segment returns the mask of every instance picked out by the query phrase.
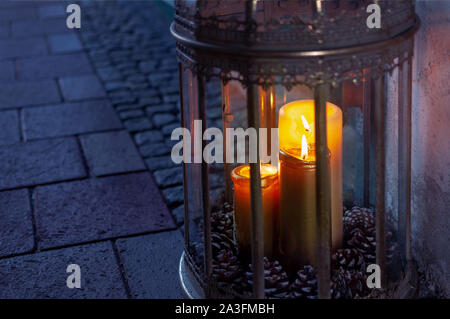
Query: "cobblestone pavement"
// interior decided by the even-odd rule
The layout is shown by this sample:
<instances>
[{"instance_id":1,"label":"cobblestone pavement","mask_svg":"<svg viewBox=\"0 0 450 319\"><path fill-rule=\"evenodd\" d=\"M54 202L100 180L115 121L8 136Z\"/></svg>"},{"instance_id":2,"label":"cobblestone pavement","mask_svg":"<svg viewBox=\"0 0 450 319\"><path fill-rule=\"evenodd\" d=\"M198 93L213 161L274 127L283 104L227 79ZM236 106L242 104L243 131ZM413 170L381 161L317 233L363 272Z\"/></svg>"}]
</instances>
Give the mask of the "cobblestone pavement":
<instances>
[{"instance_id":1,"label":"cobblestone pavement","mask_svg":"<svg viewBox=\"0 0 450 319\"><path fill-rule=\"evenodd\" d=\"M180 228L184 212L181 167L175 165L170 159L172 129L180 125L178 76L173 41L168 33L169 18L161 4L153 1L91 1L81 2L82 28L78 32L66 28L66 4L61 2L37 1L16 2L2 1L0 7L0 170L0 298L182 298L178 282L177 267L183 244ZM82 289L66 288L66 268L71 262L81 266ZM221 116L212 114L213 121Z\"/></svg>"}]
</instances>

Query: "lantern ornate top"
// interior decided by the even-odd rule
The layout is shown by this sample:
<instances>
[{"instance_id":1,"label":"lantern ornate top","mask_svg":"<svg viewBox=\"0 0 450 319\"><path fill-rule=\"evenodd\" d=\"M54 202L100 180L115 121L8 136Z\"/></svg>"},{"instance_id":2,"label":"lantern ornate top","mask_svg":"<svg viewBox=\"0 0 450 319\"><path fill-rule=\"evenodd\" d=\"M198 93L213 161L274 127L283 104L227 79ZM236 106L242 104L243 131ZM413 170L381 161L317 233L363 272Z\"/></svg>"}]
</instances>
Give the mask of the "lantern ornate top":
<instances>
[{"instance_id":1,"label":"lantern ornate top","mask_svg":"<svg viewBox=\"0 0 450 319\"><path fill-rule=\"evenodd\" d=\"M403 59L409 48L395 46L419 24L415 14L413 1L383 0L331 0L327 1L295 0L260 1L256 0L175 0L175 20L171 29L177 41L178 55L181 60L203 71L208 75L218 75L233 78L229 71L237 71L239 80L252 83L278 82L287 86L299 83L310 85L328 81L334 84L346 78L360 78L360 67L379 65L383 72L396 66L391 65L396 57ZM381 14L381 28L370 28L367 24L368 13L366 8L372 4L377 4ZM297 64L300 57L305 63ZM310 78L304 78L304 74L308 74ZM282 77L274 79L273 75ZM377 51L376 55L368 54Z\"/></svg>"}]
</instances>

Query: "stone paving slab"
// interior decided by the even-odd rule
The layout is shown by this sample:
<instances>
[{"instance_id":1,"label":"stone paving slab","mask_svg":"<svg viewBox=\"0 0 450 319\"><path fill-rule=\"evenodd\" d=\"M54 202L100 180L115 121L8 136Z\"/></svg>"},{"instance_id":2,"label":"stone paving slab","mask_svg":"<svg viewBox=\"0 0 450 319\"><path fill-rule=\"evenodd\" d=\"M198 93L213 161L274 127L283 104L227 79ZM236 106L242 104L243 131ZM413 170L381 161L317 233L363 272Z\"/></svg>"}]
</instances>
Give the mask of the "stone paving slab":
<instances>
[{"instance_id":1,"label":"stone paving slab","mask_svg":"<svg viewBox=\"0 0 450 319\"><path fill-rule=\"evenodd\" d=\"M156 157L150 157L145 160L147 166L149 170L153 172L156 171L163 169L171 168L176 166L178 164L176 164L167 156L158 156Z\"/></svg>"},{"instance_id":2,"label":"stone paving slab","mask_svg":"<svg viewBox=\"0 0 450 319\"><path fill-rule=\"evenodd\" d=\"M142 145L139 149L142 156L147 157L155 157L165 155L169 155L171 153L171 149L169 146L164 143L160 142L161 143L146 144ZM167 159L168 161L172 159L168 156Z\"/></svg>"},{"instance_id":3,"label":"stone paving slab","mask_svg":"<svg viewBox=\"0 0 450 319\"><path fill-rule=\"evenodd\" d=\"M131 296L137 298L184 298L179 282L178 269L179 259L182 253L184 245L183 239L181 233L177 230L173 231L153 234L131 238L117 240L116 244L118 248L122 264L125 270L127 281L131 292Z\"/></svg>"},{"instance_id":4,"label":"stone paving slab","mask_svg":"<svg viewBox=\"0 0 450 319\"><path fill-rule=\"evenodd\" d=\"M2 83L0 86L0 109L5 108L24 107L34 105L55 103L59 103L61 100L56 83L52 80L44 80L46 81L28 82L14 82Z\"/></svg>"},{"instance_id":5,"label":"stone paving slab","mask_svg":"<svg viewBox=\"0 0 450 319\"><path fill-rule=\"evenodd\" d=\"M0 81L5 82L13 81L15 76L14 75L14 67L13 63L9 61L4 61L6 62L0 62ZM0 27L1 29L1 24Z\"/></svg>"},{"instance_id":6,"label":"stone paving slab","mask_svg":"<svg viewBox=\"0 0 450 319\"><path fill-rule=\"evenodd\" d=\"M16 38L21 37L28 37L45 35L52 34L67 34L74 33L74 31L67 28L66 23L66 18L56 18L54 19L43 20L21 21L13 21L11 24L11 35Z\"/></svg>"},{"instance_id":7,"label":"stone paving slab","mask_svg":"<svg viewBox=\"0 0 450 319\"><path fill-rule=\"evenodd\" d=\"M174 207L179 205L183 203L184 201L184 193L183 186L174 186L176 187L172 187L164 189L162 191L166 199L167 204L171 207Z\"/></svg>"},{"instance_id":8,"label":"stone paving slab","mask_svg":"<svg viewBox=\"0 0 450 319\"><path fill-rule=\"evenodd\" d=\"M135 134L135 140L137 144L137 145L141 145L149 143L159 142L163 142L163 137L162 133L158 130L155 130L151 131L146 131L140 132Z\"/></svg>"},{"instance_id":9,"label":"stone paving slab","mask_svg":"<svg viewBox=\"0 0 450 319\"><path fill-rule=\"evenodd\" d=\"M0 257L27 252L31 251L34 247L34 238L30 202L28 190L23 189L21 190L0 192Z\"/></svg>"},{"instance_id":10,"label":"stone paving slab","mask_svg":"<svg viewBox=\"0 0 450 319\"><path fill-rule=\"evenodd\" d=\"M112 132L103 133L81 136L80 139L84 154L87 160L90 171L93 175L98 176L143 170L145 170L145 166L128 132L124 131Z\"/></svg>"},{"instance_id":11,"label":"stone paving slab","mask_svg":"<svg viewBox=\"0 0 450 319\"><path fill-rule=\"evenodd\" d=\"M124 123L125 127L131 132L135 132L144 130L148 130L152 129L152 125L149 119L144 117L140 118L137 118L125 120Z\"/></svg>"},{"instance_id":12,"label":"stone paving slab","mask_svg":"<svg viewBox=\"0 0 450 319\"><path fill-rule=\"evenodd\" d=\"M179 226L183 225L184 221L185 212L185 208L184 204L172 209L172 213L174 217L175 223Z\"/></svg>"},{"instance_id":13,"label":"stone paving slab","mask_svg":"<svg viewBox=\"0 0 450 319\"><path fill-rule=\"evenodd\" d=\"M39 240L38 246L42 249L98 240L147 232L170 229L175 226L168 210L150 174L146 172L63 183L35 188L34 199L37 232Z\"/></svg>"},{"instance_id":14,"label":"stone paving slab","mask_svg":"<svg viewBox=\"0 0 450 319\"><path fill-rule=\"evenodd\" d=\"M6 0L8 1L4 1L0 2L0 9L12 9L24 7L30 7L35 8L35 3L31 1L23 0Z\"/></svg>"},{"instance_id":15,"label":"stone paving slab","mask_svg":"<svg viewBox=\"0 0 450 319\"><path fill-rule=\"evenodd\" d=\"M9 111L0 111L0 145L13 144L20 141L19 124L19 118L18 111L14 110Z\"/></svg>"},{"instance_id":16,"label":"stone paving slab","mask_svg":"<svg viewBox=\"0 0 450 319\"><path fill-rule=\"evenodd\" d=\"M75 33L70 33L72 34L67 34L49 35L48 38L49 47L51 52L56 54L65 53L79 52L83 49L82 45L78 37Z\"/></svg>"},{"instance_id":17,"label":"stone paving slab","mask_svg":"<svg viewBox=\"0 0 450 319\"><path fill-rule=\"evenodd\" d=\"M5 189L16 188L54 182L86 177L86 172L82 160L78 144L75 138L61 138L57 139L44 140L3 146L0 146L0 190Z\"/></svg>"},{"instance_id":18,"label":"stone paving slab","mask_svg":"<svg viewBox=\"0 0 450 319\"><path fill-rule=\"evenodd\" d=\"M40 55L44 55L48 52L46 43L44 37L32 37L34 38L18 39L8 39L0 40L0 59L20 57L33 56Z\"/></svg>"},{"instance_id":19,"label":"stone paving slab","mask_svg":"<svg viewBox=\"0 0 450 319\"><path fill-rule=\"evenodd\" d=\"M28 5L25 3L18 3L10 6L5 6L0 8L0 21L6 22L7 21L29 20L37 18L37 14L36 9L32 6Z\"/></svg>"},{"instance_id":20,"label":"stone paving slab","mask_svg":"<svg viewBox=\"0 0 450 319\"><path fill-rule=\"evenodd\" d=\"M10 33L10 25L7 23L0 23L0 39L9 37Z\"/></svg>"},{"instance_id":21,"label":"stone paving slab","mask_svg":"<svg viewBox=\"0 0 450 319\"><path fill-rule=\"evenodd\" d=\"M103 242L94 244L67 248L35 254L0 260L0 298L126 298L127 296L113 250L110 242ZM81 272L81 289L69 289L66 284L67 279L70 273L66 273L67 265L76 264L80 266Z\"/></svg>"},{"instance_id":22,"label":"stone paving slab","mask_svg":"<svg viewBox=\"0 0 450 319\"><path fill-rule=\"evenodd\" d=\"M0 39L4 38L8 38L10 36L11 30L10 24L9 22L5 22L1 21L0 24Z\"/></svg>"},{"instance_id":23,"label":"stone paving slab","mask_svg":"<svg viewBox=\"0 0 450 319\"><path fill-rule=\"evenodd\" d=\"M83 76L64 77L59 79L59 82L63 97L67 101L74 101L93 98L98 98L107 97L103 87L98 79L95 75L85 75Z\"/></svg>"},{"instance_id":24,"label":"stone paving slab","mask_svg":"<svg viewBox=\"0 0 450 319\"><path fill-rule=\"evenodd\" d=\"M155 180L159 187L165 188L170 186L181 185L183 182L183 170L182 166L179 165L178 167L175 167L167 169L162 169L155 172L154 173Z\"/></svg>"},{"instance_id":25,"label":"stone paving slab","mask_svg":"<svg viewBox=\"0 0 450 319\"><path fill-rule=\"evenodd\" d=\"M38 9L39 17L42 19L56 18L57 17L67 16L66 10L66 6L63 5L65 4L57 3L51 3L45 4L45 2L41 3Z\"/></svg>"},{"instance_id":26,"label":"stone paving slab","mask_svg":"<svg viewBox=\"0 0 450 319\"><path fill-rule=\"evenodd\" d=\"M107 100L103 100L85 102L71 103L30 108L23 111L24 135L26 140L63 136L86 133L97 132L122 128L122 123Z\"/></svg>"},{"instance_id":27,"label":"stone paving slab","mask_svg":"<svg viewBox=\"0 0 450 319\"><path fill-rule=\"evenodd\" d=\"M26 58L17 59L16 64L17 74L19 79L30 80L39 80L60 77L93 74L93 72L86 54L82 53L77 53L73 54L69 54Z\"/></svg>"}]
</instances>

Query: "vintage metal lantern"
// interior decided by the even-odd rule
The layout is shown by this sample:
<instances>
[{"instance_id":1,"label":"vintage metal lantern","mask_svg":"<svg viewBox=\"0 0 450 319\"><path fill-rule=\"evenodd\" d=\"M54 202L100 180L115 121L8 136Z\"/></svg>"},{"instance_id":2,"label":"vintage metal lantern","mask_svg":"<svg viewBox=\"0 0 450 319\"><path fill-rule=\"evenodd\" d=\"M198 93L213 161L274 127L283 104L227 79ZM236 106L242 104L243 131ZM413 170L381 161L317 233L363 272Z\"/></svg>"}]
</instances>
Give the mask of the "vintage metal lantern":
<instances>
[{"instance_id":1,"label":"vintage metal lantern","mask_svg":"<svg viewBox=\"0 0 450 319\"><path fill-rule=\"evenodd\" d=\"M410 242L411 182L411 69L414 35L420 25L412 1L307 1L295 0L259 1L177 0L175 4L175 20L170 29L176 41L179 62L183 135L185 226L185 249L180 262L180 277L183 289L189 297L344 298L383 296L410 297L415 290L414 271ZM373 286L367 286L367 278L373 273Z\"/></svg>"}]
</instances>

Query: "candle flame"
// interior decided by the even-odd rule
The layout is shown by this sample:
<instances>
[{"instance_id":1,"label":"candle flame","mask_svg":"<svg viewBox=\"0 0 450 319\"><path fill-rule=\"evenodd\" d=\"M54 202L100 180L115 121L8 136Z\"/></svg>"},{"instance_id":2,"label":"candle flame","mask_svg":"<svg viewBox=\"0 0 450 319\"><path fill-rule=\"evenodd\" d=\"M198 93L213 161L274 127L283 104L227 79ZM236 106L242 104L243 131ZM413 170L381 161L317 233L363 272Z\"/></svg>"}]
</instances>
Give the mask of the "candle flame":
<instances>
[{"instance_id":1,"label":"candle flame","mask_svg":"<svg viewBox=\"0 0 450 319\"><path fill-rule=\"evenodd\" d=\"M308 155L308 145L307 140L305 135L302 135L302 140L301 155L301 159L305 160Z\"/></svg>"},{"instance_id":2,"label":"candle flame","mask_svg":"<svg viewBox=\"0 0 450 319\"><path fill-rule=\"evenodd\" d=\"M302 123L303 121L303 126L304 126L306 131L310 131L311 129L309 124L304 116L305 115L301 115Z\"/></svg>"}]
</instances>

